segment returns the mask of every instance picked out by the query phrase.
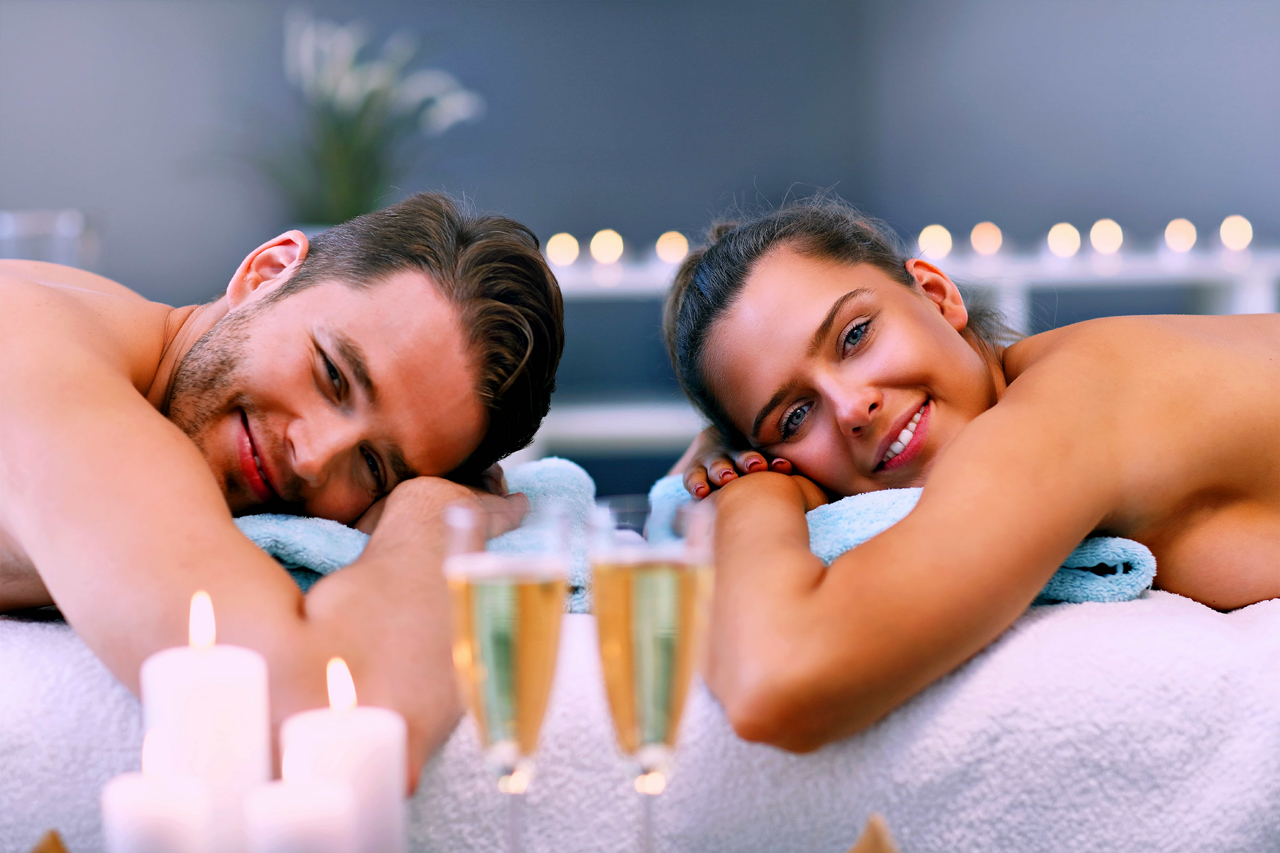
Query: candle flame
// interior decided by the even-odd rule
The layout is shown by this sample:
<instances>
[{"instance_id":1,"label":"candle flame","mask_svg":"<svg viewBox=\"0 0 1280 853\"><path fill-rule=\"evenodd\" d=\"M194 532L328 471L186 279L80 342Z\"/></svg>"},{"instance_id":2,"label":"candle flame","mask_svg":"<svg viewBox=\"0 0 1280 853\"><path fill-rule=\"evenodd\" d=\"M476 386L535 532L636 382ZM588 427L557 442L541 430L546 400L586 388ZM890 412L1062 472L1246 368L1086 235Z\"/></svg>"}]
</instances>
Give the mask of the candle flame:
<instances>
[{"instance_id":1,"label":"candle flame","mask_svg":"<svg viewBox=\"0 0 1280 853\"><path fill-rule=\"evenodd\" d=\"M346 711L355 707L357 703L356 691L350 671L344 660L338 656L328 661L327 670L327 682L330 707L335 710Z\"/></svg>"},{"instance_id":2,"label":"candle flame","mask_svg":"<svg viewBox=\"0 0 1280 853\"><path fill-rule=\"evenodd\" d=\"M189 624L189 643L194 648L205 649L215 645L216 631L214 613L211 599L208 593L202 590L193 594L191 602Z\"/></svg>"}]
</instances>

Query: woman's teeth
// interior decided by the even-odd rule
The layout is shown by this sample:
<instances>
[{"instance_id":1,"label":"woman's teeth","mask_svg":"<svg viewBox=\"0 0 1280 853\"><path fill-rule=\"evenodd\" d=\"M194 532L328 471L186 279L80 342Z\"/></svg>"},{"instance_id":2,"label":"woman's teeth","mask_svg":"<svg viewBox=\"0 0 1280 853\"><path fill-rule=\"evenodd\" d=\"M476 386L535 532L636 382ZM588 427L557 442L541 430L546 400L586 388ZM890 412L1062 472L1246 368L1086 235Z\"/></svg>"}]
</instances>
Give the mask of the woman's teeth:
<instances>
[{"instance_id":1,"label":"woman's teeth","mask_svg":"<svg viewBox=\"0 0 1280 853\"><path fill-rule=\"evenodd\" d=\"M887 462L902 452L910 442L917 426L927 405L927 401L914 416L904 429L900 432L896 440L890 445L883 458L882 463Z\"/></svg>"}]
</instances>

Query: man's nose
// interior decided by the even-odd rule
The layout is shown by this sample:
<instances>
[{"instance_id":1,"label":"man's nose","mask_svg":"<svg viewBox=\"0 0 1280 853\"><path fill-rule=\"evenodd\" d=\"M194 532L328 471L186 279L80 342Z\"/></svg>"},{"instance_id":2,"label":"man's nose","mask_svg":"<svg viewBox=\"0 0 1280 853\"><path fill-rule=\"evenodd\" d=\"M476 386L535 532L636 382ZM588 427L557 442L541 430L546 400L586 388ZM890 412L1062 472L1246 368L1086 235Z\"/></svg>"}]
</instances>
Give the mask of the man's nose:
<instances>
[{"instance_id":1,"label":"man's nose","mask_svg":"<svg viewBox=\"0 0 1280 853\"><path fill-rule=\"evenodd\" d=\"M338 460L346 455L359 440L358 425L349 419L331 413L313 414L304 419L295 420L290 426L287 436L291 454L291 460L294 471L305 484L314 489L325 485Z\"/></svg>"}]
</instances>

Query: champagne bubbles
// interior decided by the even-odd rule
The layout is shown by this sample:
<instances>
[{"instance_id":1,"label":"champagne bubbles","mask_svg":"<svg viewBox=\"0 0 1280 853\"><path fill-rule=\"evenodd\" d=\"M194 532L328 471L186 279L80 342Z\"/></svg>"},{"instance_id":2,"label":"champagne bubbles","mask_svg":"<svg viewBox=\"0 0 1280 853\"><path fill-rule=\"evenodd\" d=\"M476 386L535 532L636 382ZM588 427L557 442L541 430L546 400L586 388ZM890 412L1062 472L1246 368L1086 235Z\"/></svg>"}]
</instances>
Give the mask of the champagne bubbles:
<instances>
[{"instance_id":1,"label":"champagne bubbles","mask_svg":"<svg viewBox=\"0 0 1280 853\"><path fill-rule=\"evenodd\" d=\"M1253 230L1250 222L1245 217L1238 215L1232 215L1225 218L1220 227L1220 238L1224 247L1233 251L1243 251L1250 245L1253 235Z\"/></svg>"},{"instance_id":2,"label":"champagne bubbles","mask_svg":"<svg viewBox=\"0 0 1280 853\"><path fill-rule=\"evenodd\" d=\"M561 232L552 236L546 243L546 254L549 261L556 266L568 266L574 263L578 257L580 250L578 242L571 234Z\"/></svg>"},{"instance_id":3,"label":"champagne bubbles","mask_svg":"<svg viewBox=\"0 0 1280 853\"><path fill-rule=\"evenodd\" d=\"M1113 219L1103 219L1096 222L1090 230L1090 242L1094 250L1100 254L1109 255L1118 252L1123 243L1123 232L1120 226Z\"/></svg>"},{"instance_id":4,"label":"champagne bubbles","mask_svg":"<svg viewBox=\"0 0 1280 853\"><path fill-rule=\"evenodd\" d=\"M932 260L938 260L946 257L952 249L952 236L946 228L936 223L925 227L920 234L918 240L919 249L923 257Z\"/></svg>"},{"instance_id":5,"label":"champagne bubbles","mask_svg":"<svg viewBox=\"0 0 1280 853\"><path fill-rule=\"evenodd\" d=\"M991 256L998 252L1003 242L1003 236L1000 228L988 220L975 225L970 234L970 242L973 249L978 255Z\"/></svg>"},{"instance_id":6,"label":"champagne bubbles","mask_svg":"<svg viewBox=\"0 0 1280 853\"><path fill-rule=\"evenodd\" d=\"M589 247L591 256L597 262L603 264L614 264L622 257L624 250L624 241L618 232L612 229L604 229L594 234Z\"/></svg>"},{"instance_id":7,"label":"champagne bubbles","mask_svg":"<svg viewBox=\"0 0 1280 853\"><path fill-rule=\"evenodd\" d=\"M669 231L662 234L658 239L655 247L658 258L665 263L672 264L678 263L686 257L689 251L688 241L682 234L676 231Z\"/></svg>"},{"instance_id":8,"label":"champagne bubbles","mask_svg":"<svg viewBox=\"0 0 1280 853\"><path fill-rule=\"evenodd\" d=\"M1063 222L1054 225L1047 234L1047 245L1050 252L1060 258L1071 258L1077 253L1081 245L1081 237L1079 231L1069 223Z\"/></svg>"},{"instance_id":9,"label":"champagne bubbles","mask_svg":"<svg viewBox=\"0 0 1280 853\"><path fill-rule=\"evenodd\" d=\"M1173 251L1179 253L1189 252L1195 244L1197 237L1195 226L1188 220L1181 217L1172 221L1167 225L1164 235L1166 245Z\"/></svg>"}]
</instances>

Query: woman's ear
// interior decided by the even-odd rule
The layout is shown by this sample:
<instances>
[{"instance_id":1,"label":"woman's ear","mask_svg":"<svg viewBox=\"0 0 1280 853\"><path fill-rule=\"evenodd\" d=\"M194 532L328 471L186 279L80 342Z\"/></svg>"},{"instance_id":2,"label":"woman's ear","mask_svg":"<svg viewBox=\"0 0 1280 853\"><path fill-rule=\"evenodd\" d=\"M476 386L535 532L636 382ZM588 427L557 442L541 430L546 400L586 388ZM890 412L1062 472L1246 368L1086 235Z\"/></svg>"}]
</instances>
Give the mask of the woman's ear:
<instances>
[{"instance_id":1,"label":"woman's ear","mask_svg":"<svg viewBox=\"0 0 1280 853\"><path fill-rule=\"evenodd\" d=\"M935 305L945 320L958 332L964 331L968 322L967 310L957 287L948 276L933 265L921 259L906 260L905 267L925 297Z\"/></svg>"},{"instance_id":2,"label":"woman's ear","mask_svg":"<svg viewBox=\"0 0 1280 853\"><path fill-rule=\"evenodd\" d=\"M308 238L301 231L293 230L276 237L256 249L244 259L231 280L226 291L229 311L234 311L244 305L257 301L275 290L293 277L306 258L309 248Z\"/></svg>"}]
</instances>

